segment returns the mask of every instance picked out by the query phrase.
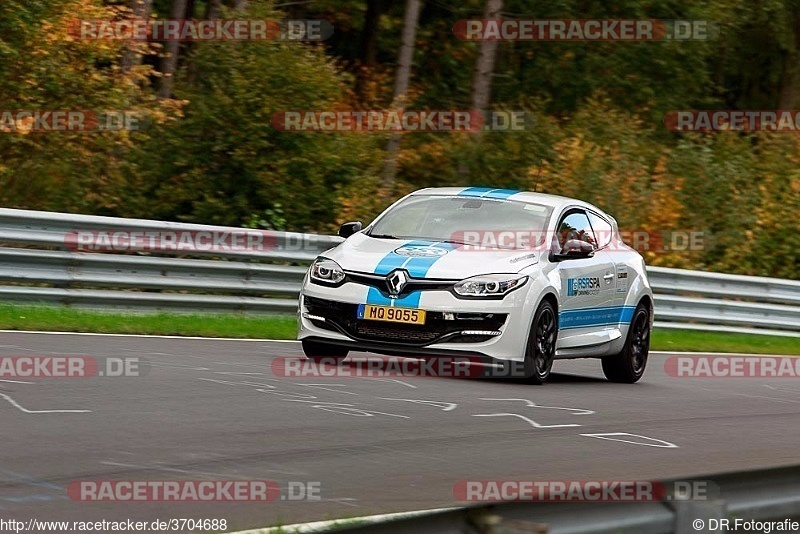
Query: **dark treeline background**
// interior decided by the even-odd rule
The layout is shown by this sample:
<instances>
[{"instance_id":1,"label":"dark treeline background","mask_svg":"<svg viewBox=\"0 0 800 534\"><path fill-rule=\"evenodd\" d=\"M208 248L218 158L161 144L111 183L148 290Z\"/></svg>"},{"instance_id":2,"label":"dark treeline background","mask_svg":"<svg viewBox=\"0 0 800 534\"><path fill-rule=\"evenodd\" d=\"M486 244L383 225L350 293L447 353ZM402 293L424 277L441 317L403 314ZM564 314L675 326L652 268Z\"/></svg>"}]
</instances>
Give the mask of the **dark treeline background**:
<instances>
[{"instance_id":1,"label":"dark treeline background","mask_svg":"<svg viewBox=\"0 0 800 534\"><path fill-rule=\"evenodd\" d=\"M598 204L617 218L623 230L662 233L673 231L704 231L705 245L701 251L649 251L645 258L653 264L800 279L798 211L800 207L800 133L675 134L661 123L665 111L685 109L797 109L800 98L800 0L405 0L324 0L273 2L251 0L1 0L0 5L0 101L4 110L134 110L148 117L146 130L111 133L0 133L0 198L3 206L10 207L328 233L345 220L368 220L399 195L424 186L477 185L530 189L576 197ZM401 135L397 152L389 149L389 134L327 133L279 133L269 123L274 111L322 109L392 109L404 103L408 109L470 109L525 110L538 118L535 126L523 132L471 134L418 133ZM116 19L135 16L161 18L324 18L336 28L333 37L324 43L268 42L127 43L115 41L79 41L69 36L68 25L73 19ZM456 40L451 29L459 18L484 18L484 12L502 17L714 20L720 24L721 36L709 41L616 42L502 42L492 45ZM405 37L412 59L406 92L397 57Z\"/></svg>"}]
</instances>

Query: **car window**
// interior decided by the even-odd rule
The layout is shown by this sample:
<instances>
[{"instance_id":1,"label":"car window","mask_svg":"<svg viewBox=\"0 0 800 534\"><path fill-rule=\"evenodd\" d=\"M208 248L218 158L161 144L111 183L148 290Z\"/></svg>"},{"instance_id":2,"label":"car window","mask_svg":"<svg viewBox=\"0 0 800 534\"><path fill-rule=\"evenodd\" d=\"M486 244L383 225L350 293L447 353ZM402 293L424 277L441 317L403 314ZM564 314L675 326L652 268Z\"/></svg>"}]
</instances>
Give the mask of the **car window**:
<instances>
[{"instance_id":1,"label":"car window","mask_svg":"<svg viewBox=\"0 0 800 534\"><path fill-rule=\"evenodd\" d=\"M392 235L397 237L438 241L459 240L465 239L465 232L481 236L503 231L526 232L544 242L545 229L553 208L543 205L514 201L465 197L419 196L410 197L394 207L373 224L369 235Z\"/></svg>"},{"instance_id":2,"label":"car window","mask_svg":"<svg viewBox=\"0 0 800 534\"><path fill-rule=\"evenodd\" d=\"M562 218L558 226L556 235L560 249L562 253L566 252L569 248L584 248L583 244L591 245L593 248L597 248L597 243L595 238L587 215L582 211L572 211Z\"/></svg>"},{"instance_id":3,"label":"car window","mask_svg":"<svg viewBox=\"0 0 800 534\"><path fill-rule=\"evenodd\" d=\"M588 212L588 216L591 224L598 247L602 248L608 245L611 241L613 228L611 224L603 218L592 212Z\"/></svg>"}]
</instances>

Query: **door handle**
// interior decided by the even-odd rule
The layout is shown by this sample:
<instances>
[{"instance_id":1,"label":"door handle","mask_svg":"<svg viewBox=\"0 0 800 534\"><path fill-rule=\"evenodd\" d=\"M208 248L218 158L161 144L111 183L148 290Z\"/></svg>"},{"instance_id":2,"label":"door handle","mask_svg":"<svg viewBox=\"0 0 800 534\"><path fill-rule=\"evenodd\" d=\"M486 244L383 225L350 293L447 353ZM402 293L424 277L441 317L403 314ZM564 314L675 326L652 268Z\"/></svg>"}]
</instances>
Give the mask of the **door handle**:
<instances>
[{"instance_id":1,"label":"door handle","mask_svg":"<svg viewBox=\"0 0 800 534\"><path fill-rule=\"evenodd\" d=\"M605 279L603 280L610 281L612 278L613 280L614 275L613 273L607 273L609 274L605 274L603 278Z\"/></svg>"}]
</instances>

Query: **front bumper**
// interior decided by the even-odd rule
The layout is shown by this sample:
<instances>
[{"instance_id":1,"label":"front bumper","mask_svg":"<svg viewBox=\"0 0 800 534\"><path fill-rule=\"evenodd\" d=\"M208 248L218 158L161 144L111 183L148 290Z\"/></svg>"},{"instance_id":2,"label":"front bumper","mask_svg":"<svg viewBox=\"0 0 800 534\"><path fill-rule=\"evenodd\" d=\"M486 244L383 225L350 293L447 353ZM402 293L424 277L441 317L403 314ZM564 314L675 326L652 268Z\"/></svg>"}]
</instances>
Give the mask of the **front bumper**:
<instances>
[{"instance_id":1,"label":"front bumper","mask_svg":"<svg viewBox=\"0 0 800 534\"><path fill-rule=\"evenodd\" d=\"M417 325L379 321L360 320L356 318L358 305L366 302L366 293L362 297L357 284L347 284L339 288L329 288L306 283L300 296L298 340L309 339L347 347L351 349L397 355L419 356L436 355L469 355L493 359L522 361L530 323L526 310L526 291L514 291L503 300L458 299L447 291L423 291L419 307L427 312L425 325Z\"/></svg>"},{"instance_id":2,"label":"front bumper","mask_svg":"<svg viewBox=\"0 0 800 534\"><path fill-rule=\"evenodd\" d=\"M415 347L423 347L442 342L465 344L484 342L502 334L501 328L505 325L507 317L506 313L464 312L446 312L428 311L425 324L409 324L381 321L360 320L356 318L358 305L309 296L304 298L303 304L306 311L304 317L316 327L326 330L340 333L356 341L371 342L386 342Z\"/></svg>"}]
</instances>

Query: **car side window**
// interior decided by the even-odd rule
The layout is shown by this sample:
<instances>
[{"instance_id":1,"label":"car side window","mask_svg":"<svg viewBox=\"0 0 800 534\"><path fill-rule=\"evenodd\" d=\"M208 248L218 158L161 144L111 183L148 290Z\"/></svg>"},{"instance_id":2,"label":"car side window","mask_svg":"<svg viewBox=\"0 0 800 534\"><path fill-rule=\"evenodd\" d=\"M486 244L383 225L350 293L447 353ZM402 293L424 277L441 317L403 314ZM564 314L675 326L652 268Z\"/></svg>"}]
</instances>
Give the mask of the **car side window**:
<instances>
[{"instance_id":1,"label":"car side window","mask_svg":"<svg viewBox=\"0 0 800 534\"><path fill-rule=\"evenodd\" d=\"M597 249L597 242L595 238L588 218L585 212L577 210L568 213L564 216L558 226L556 235L561 253L566 253L570 250L584 250L588 248Z\"/></svg>"},{"instance_id":2,"label":"car side window","mask_svg":"<svg viewBox=\"0 0 800 534\"><path fill-rule=\"evenodd\" d=\"M611 224L605 219L591 212L588 212L589 219L596 239L598 248L606 247L611 241L613 229Z\"/></svg>"}]
</instances>

